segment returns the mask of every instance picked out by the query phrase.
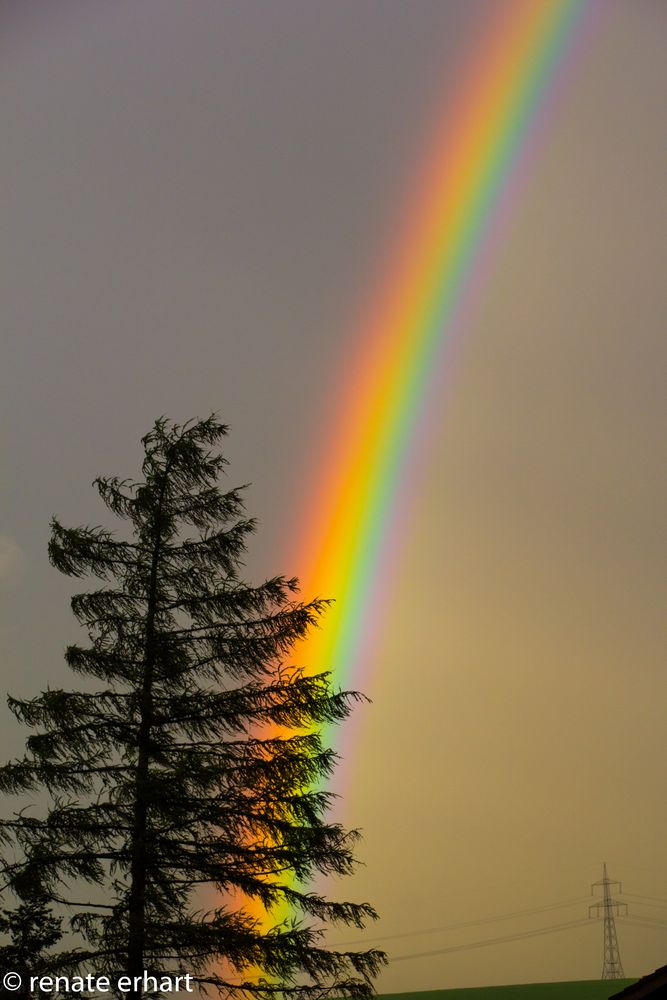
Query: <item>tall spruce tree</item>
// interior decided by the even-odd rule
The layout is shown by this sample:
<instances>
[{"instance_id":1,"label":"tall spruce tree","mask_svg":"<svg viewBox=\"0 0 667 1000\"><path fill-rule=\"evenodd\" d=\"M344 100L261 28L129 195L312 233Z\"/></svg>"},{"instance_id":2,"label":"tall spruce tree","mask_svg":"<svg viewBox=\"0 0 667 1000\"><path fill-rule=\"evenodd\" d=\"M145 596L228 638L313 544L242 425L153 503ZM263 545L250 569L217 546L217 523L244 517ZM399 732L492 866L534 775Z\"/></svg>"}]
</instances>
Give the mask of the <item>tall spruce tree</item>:
<instances>
[{"instance_id":1,"label":"tall spruce tree","mask_svg":"<svg viewBox=\"0 0 667 1000\"><path fill-rule=\"evenodd\" d=\"M27 756L0 769L0 790L11 794L47 791L51 804L41 819L21 812L0 825L0 833L20 846L23 860L4 862L6 879L32 879L46 887L49 899L66 908L76 944L52 960L52 966L73 973L192 973L195 981L230 995L276 996L373 995L372 981L386 959L381 951L344 952L327 949L323 935L327 923L360 926L377 916L370 905L331 901L309 887L315 874L350 874L356 833L326 820L331 796L322 788L335 763L335 754L321 743L319 727L345 719L359 694L333 691L328 674L309 675L289 662L293 647L317 622L327 602L297 600L297 581L279 576L252 587L239 577L248 536L256 525L246 517L240 489L222 490L217 482L226 462L217 448L227 428L212 417L178 426L161 417L145 438L141 482L102 477L94 482L108 509L129 526L124 540L100 527L66 528L53 519L49 555L54 567L72 577L96 576L104 586L72 597L72 612L88 632L89 644L68 646L65 656L73 671L95 681L98 690L47 690L33 700L8 700L19 721L37 730L27 740ZM253 900L271 912L292 914L270 925L258 916ZM202 910L207 888L212 907ZM129 994L141 997L141 984Z\"/></svg>"}]
</instances>

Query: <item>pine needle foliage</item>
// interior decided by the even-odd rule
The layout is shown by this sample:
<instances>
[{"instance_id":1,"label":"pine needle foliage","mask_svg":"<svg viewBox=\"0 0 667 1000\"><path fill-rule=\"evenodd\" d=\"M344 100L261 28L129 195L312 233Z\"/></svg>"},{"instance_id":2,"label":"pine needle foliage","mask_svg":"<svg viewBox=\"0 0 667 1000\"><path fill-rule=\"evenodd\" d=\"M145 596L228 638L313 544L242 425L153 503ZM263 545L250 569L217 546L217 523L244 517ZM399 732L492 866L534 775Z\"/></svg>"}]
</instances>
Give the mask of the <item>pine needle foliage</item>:
<instances>
[{"instance_id":1,"label":"pine needle foliage","mask_svg":"<svg viewBox=\"0 0 667 1000\"><path fill-rule=\"evenodd\" d=\"M191 973L197 983L231 997L372 996L372 981L386 960L381 951L341 952L326 948L323 934L328 924L361 926L376 915L371 905L332 901L303 887L317 874L351 874L356 833L326 820L331 796L322 790L337 758L318 735L322 726L344 720L359 694L332 690L329 674L309 675L290 663L292 648L319 621L327 602L297 600L297 580L276 577L252 587L239 576L253 520L245 516L241 489L222 490L218 482L226 462L218 448L227 428L213 416L178 426L161 417L142 441L145 450L140 481L100 478L94 482L104 503L127 527L125 541L102 527L67 528L54 518L48 556L55 568L73 578L97 577L103 586L72 597L72 611L88 635L88 644L68 646L65 659L72 670L97 684L97 690L47 690L31 700L8 699L15 717L33 729L24 758L0 767L0 790L13 795L47 791L51 805L41 819L23 812L0 824L0 835L23 853L3 866L6 880L34 878L67 913L76 945L56 955L51 964L70 973ZM269 926L257 916L259 907L292 915Z\"/></svg>"}]
</instances>

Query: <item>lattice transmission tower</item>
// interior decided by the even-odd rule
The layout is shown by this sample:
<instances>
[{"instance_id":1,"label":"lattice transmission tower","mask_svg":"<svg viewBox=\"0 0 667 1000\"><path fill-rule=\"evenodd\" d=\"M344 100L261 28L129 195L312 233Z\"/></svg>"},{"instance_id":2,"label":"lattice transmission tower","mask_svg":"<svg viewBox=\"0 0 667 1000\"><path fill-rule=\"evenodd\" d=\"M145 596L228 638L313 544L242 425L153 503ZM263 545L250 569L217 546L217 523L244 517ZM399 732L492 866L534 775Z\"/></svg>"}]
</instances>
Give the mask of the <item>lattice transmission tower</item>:
<instances>
[{"instance_id":1,"label":"lattice transmission tower","mask_svg":"<svg viewBox=\"0 0 667 1000\"><path fill-rule=\"evenodd\" d=\"M598 902L589 906L589 917L593 916L591 911L596 910L595 916L599 918L601 909L604 920L604 948L603 967L601 979L605 980L624 979L625 977L620 957L614 916L627 914L627 904L615 901L611 893L611 885L618 885L618 891L622 893L622 886L620 882L608 878L606 862L603 866L603 879L592 884L591 893L595 896L597 887L602 887L602 899Z\"/></svg>"}]
</instances>

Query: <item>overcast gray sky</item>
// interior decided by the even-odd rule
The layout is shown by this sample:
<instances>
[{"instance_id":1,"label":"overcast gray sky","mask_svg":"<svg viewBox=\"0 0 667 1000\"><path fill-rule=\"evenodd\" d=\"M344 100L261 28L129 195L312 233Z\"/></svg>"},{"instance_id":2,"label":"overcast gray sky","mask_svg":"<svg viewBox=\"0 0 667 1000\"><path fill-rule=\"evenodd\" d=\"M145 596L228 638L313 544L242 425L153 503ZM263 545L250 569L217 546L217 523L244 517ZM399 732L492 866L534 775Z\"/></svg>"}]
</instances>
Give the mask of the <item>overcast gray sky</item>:
<instances>
[{"instance_id":1,"label":"overcast gray sky","mask_svg":"<svg viewBox=\"0 0 667 1000\"><path fill-rule=\"evenodd\" d=\"M342 816L365 833L358 879L333 888L342 896L370 899L383 917L371 935L395 935L584 897L605 860L628 892L667 899L665 772L665 499L663 122L667 7L652 0L609 0L549 126L461 345L445 399L435 409L428 462L416 490L403 554L368 671L372 703L357 723ZM354 357L355 318L391 240L429 129L498 0L245 1L3 0L0 68L2 261L2 512L0 555L4 687L19 696L69 682L61 650L75 633L68 607L70 584L48 566L45 549L51 513L70 523L98 523L104 516L89 485L96 474L134 474L142 435L161 412L180 420L216 409L231 426L229 483L252 482L247 505L262 522L248 562L249 574L301 571L275 562L294 532L316 442L348 358ZM378 984L380 991L598 977L603 956L600 925L500 945L393 963ZM395 956L453 946L586 916L584 901L522 920L385 941ZM664 962L659 929L622 926L619 935L626 972L639 975ZM1 754L19 752L24 736L6 713L0 727ZM667 920L667 908L650 910L635 902L632 911Z\"/></svg>"}]
</instances>

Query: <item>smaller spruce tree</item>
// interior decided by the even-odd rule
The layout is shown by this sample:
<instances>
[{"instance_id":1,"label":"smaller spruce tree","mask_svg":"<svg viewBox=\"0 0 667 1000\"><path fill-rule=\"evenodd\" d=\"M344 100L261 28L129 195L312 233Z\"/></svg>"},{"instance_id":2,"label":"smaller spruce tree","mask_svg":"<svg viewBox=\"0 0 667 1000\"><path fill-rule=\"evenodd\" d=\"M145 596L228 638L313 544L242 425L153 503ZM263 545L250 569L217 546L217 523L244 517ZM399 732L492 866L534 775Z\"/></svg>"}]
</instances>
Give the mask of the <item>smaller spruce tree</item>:
<instances>
[{"instance_id":1,"label":"smaller spruce tree","mask_svg":"<svg viewBox=\"0 0 667 1000\"><path fill-rule=\"evenodd\" d=\"M30 978L47 973L50 969L50 951L62 938L62 918L54 915L51 899L38 878L38 871L34 866L20 865L15 870L15 878L9 877L9 884L4 887L12 889L16 904L12 909L4 908L0 911L0 933L8 939L7 943L0 945L0 969L18 974L21 978L21 986L13 995L18 1000L36 995L29 987Z\"/></svg>"},{"instance_id":2,"label":"smaller spruce tree","mask_svg":"<svg viewBox=\"0 0 667 1000\"><path fill-rule=\"evenodd\" d=\"M96 691L47 690L33 700L8 700L17 719L36 730L28 739L26 757L0 768L0 791L25 794L45 789L52 801L42 819L20 815L0 823L0 832L16 841L27 860L6 867L13 879L36 878L46 893L34 906L56 899L69 913L69 928L79 943L55 957L55 967L74 973L186 973L230 996L371 996L372 981L386 959L380 950L338 951L325 948L322 931L328 923L358 926L377 916L371 905L332 901L308 887L316 874L350 874L356 833L326 819L331 797L321 786L335 765L335 754L321 743L320 727L344 720L358 694L332 690L328 673L310 676L290 662L292 648L317 622L327 602L296 600L297 581L279 576L252 587L239 577L246 541L256 524L244 516L241 490L221 490L218 480L226 461L216 448L227 429L213 417L179 426L160 418L145 439L141 480L98 479L95 484L108 509L130 527L123 539L100 527L67 528L55 519L49 551L52 564L71 577L96 576L104 586L72 598L72 611L88 633L89 644L68 646L65 658L73 671L97 683ZM292 917L267 927L252 904L290 912ZM56 928L42 911L20 918L36 920L48 946ZM128 994L139 1000L141 985ZM217 901L206 911L205 898Z\"/></svg>"}]
</instances>

